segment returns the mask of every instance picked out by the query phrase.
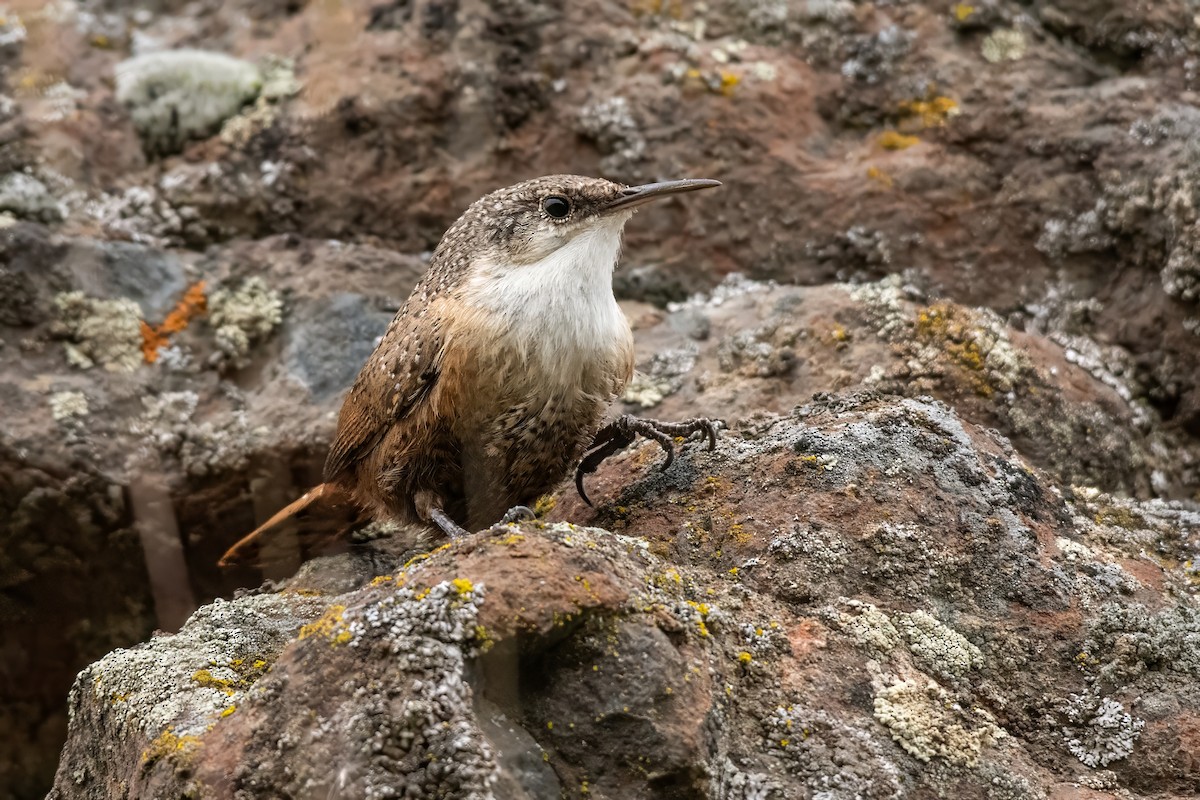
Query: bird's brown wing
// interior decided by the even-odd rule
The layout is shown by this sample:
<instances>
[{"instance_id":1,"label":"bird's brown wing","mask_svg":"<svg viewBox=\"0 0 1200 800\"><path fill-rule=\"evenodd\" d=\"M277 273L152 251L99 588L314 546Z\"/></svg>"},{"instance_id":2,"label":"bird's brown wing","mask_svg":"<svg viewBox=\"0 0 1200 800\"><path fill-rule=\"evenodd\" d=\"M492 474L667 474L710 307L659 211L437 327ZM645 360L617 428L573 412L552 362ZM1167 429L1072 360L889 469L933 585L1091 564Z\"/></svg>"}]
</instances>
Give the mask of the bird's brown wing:
<instances>
[{"instance_id":1,"label":"bird's brown wing","mask_svg":"<svg viewBox=\"0 0 1200 800\"><path fill-rule=\"evenodd\" d=\"M444 349L443 320L439 301L414 312L407 303L393 321L382 341L362 369L343 403L334 440L325 465L324 476L326 482L334 481L347 472L383 438L393 424L409 415L425 401L437 383Z\"/></svg>"}]
</instances>

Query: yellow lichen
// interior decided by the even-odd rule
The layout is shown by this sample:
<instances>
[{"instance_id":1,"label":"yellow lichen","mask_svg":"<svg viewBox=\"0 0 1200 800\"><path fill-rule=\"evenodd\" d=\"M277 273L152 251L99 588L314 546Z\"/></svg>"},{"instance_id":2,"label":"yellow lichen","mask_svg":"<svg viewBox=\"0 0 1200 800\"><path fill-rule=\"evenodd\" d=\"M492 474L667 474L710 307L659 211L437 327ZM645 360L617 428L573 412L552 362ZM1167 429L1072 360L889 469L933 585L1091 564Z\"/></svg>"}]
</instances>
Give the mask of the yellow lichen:
<instances>
[{"instance_id":1,"label":"yellow lichen","mask_svg":"<svg viewBox=\"0 0 1200 800\"><path fill-rule=\"evenodd\" d=\"M543 517L555 508L557 504L557 500L555 496L550 494L546 494L538 498L532 509L537 517Z\"/></svg>"},{"instance_id":2,"label":"yellow lichen","mask_svg":"<svg viewBox=\"0 0 1200 800\"><path fill-rule=\"evenodd\" d=\"M697 627L699 635L704 638L709 636L709 631L707 627L706 620L710 610L708 604L688 600L687 604L697 611L699 615L697 622Z\"/></svg>"},{"instance_id":3,"label":"yellow lichen","mask_svg":"<svg viewBox=\"0 0 1200 800\"><path fill-rule=\"evenodd\" d=\"M976 8L970 5L963 3L957 3L953 8L953 14L958 22L964 22L976 12Z\"/></svg>"},{"instance_id":4,"label":"yellow lichen","mask_svg":"<svg viewBox=\"0 0 1200 800\"><path fill-rule=\"evenodd\" d=\"M1145 519L1138 514L1126 508L1116 507L1107 507L1102 509L1095 515L1094 519L1097 524L1112 525L1127 530L1137 530L1147 527Z\"/></svg>"},{"instance_id":5,"label":"yellow lichen","mask_svg":"<svg viewBox=\"0 0 1200 800\"><path fill-rule=\"evenodd\" d=\"M148 766L163 758L183 756L188 754L201 744L201 740L197 736L188 735L180 736L175 733L173 727L168 727L152 741L142 754L142 761L144 766Z\"/></svg>"},{"instance_id":6,"label":"yellow lichen","mask_svg":"<svg viewBox=\"0 0 1200 800\"><path fill-rule=\"evenodd\" d=\"M973 375L970 382L976 393L989 398L995 391L985 372L987 357L979 343L983 333L979 326L962 310L948 303L938 303L918 311L916 330L919 339L938 345L953 361Z\"/></svg>"},{"instance_id":7,"label":"yellow lichen","mask_svg":"<svg viewBox=\"0 0 1200 800\"><path fill-rule=\"evenodd\" d=\"M453 587L460 596L464 596L471 593L474 589L474 585L469 579L463 578L457 578L451 581Z\"/></svg>"},{"instance_id":8,"label":"yellow lichen","mask_svg":"<svg viewBox=\"0 0 1200 800\"><path fill-rule=\"evenodd\" d=\"M884 149L894 151L903 150L920 143L920 139L916 136L906 135L894 130L889 130L880 134L877 140L878 145Z\"/></svg>"},{"instance_id":9,"label":"yellow lichen","mask_svg":"<svg viewBox=\"0 0 1200 800\"><path fill-rule=\"evenodd\" d=\"M192 676L192 680L201 686L217 689L228 695L235 694L234 681L230 679L225 679L214 677L209 669L199 669Z\"/></svg>"},{"instance_id":10,"label":"yellow lichen","mask_svg":"<svg viewBox=\"0 0 1200 800\"><path fill-rule=\"evenodd\" d=\"M385 583L389 582L393 580L393 576L389 575L381 575L373 578L370 583L371 586L379 586Z\"/></svg>"},{"instance_id":11,"label":"yellow lichen","mask_svg":"<svg viewBox=\"0 0 1200 800\"><path fill-rule=\"evenodd\" d=\"M948 118L957 115L960 111L957 101L945 96L932 95L924 99L918 99L905 101L900 104L900 114L911 123L919 124L919 128L930 128L943 126Z\"/></svg>"},{"instance_id":12,"label":"yellow lichen","mask_svg":"<svg viewBox=\"0 0 1200 800\"><path fill-rule=\"evenodd\" d=\"M227 717L233 714L237 709L237 705L231 705L222 711L220 715L222 718Z\"/></svg>"},{"instance_id":13,"label":"yellow lichen","mask_svg":"<svg viewBox=\"0 0 1200 800\"><path fill-rule=\"evenodd\" d=\"M892 188L894 184L892 177L886 172L878 167L872 165L867 168L867 177L872 180L875 181L888 188Z\"/></svg>"},{"instance_id":14,"label":"yellow lichen","mask_svg":"<svg viewBox=\"0 0 1200 800\"><path fill-rule=\"evenodd\" d=\"M321 617L313 622L301 627L298 636L299 640L316 636L320 636L330 640L333 645L348 643L352 637L350 632L344 625L344 613L347 608L339 603L331 606Z\"/></svg>"},{"instance_id":15,"label":"yellow lichen","mask_svg":"<svg viewBox=\"0 0 1200 800\"><path fill-rule=\"evenodd\" d=\"M752 660L752 654L747 651L740 651L737 656L738 661L743 664L749 664Z\"/></svg>"},{"instance_id":16,"label":"yellow lichen","mask_svg":"<svg viewBox=\"0 0 1200 800\"><path fill-rule=\"evenodd\" d=\"M474 639L478 644L481 652L486 653L495 645L495 641L485 626L477 624L474 628Z\"/></svg>"}]
</instances>

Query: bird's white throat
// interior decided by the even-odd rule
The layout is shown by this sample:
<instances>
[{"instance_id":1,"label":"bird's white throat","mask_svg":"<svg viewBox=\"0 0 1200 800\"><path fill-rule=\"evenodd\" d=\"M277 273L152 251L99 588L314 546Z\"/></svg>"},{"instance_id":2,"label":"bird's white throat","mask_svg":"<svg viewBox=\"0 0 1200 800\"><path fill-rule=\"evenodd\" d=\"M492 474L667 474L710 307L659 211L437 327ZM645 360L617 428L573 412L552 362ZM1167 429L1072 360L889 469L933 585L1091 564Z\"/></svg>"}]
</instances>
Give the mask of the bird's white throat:
<instances>
[{"instance_id":1,"label":"bird's white throat","mask_svg":"<svg viewBox=\"0 0 1200 800\"><path fill-rule=\"evenodd\" d=\"M464 298L473 306L485 309L502 328L497 333L511 339L525 357L536 357L570 367L573 361L604 358L627 342L631 335L628 323L612 293L612 275L619 256L624 218L616 218L581 232L537 262L518 266L495 264L474 271Z\"/></svg>"}]
</instances>

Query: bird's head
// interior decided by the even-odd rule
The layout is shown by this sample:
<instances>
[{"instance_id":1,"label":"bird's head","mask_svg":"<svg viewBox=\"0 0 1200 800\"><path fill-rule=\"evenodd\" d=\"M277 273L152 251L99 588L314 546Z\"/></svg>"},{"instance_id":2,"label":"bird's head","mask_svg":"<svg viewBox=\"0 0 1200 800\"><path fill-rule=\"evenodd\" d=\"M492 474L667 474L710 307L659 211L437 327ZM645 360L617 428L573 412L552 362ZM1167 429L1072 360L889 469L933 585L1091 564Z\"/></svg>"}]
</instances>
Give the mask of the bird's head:
<instances>
[{"instance_id":1,"label":"bird's head","mask_svg":"<svg viewBox=\"0 0 1200 800\"><path fill-rule=\"evenodd\" d=\"M480 261L508 269L532 268L595 260L598 268L613 268L618 254L623 227L638 207L649 202L681 193L719 186L719 181L699 179L675 180L630 187L604 179L570 175L553 175L526 181L488 194L473 204L446 234L439 250L461 244L467 245Z\"/></svg>"}]
</instances>

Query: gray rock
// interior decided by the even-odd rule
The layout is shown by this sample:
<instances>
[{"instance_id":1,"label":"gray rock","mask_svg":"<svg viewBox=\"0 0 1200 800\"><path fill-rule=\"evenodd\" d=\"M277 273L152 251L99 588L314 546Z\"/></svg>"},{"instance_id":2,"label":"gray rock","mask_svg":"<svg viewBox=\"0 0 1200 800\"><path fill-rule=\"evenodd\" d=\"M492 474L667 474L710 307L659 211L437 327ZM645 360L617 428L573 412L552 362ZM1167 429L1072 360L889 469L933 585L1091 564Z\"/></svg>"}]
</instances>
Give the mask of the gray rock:
<instances>
[{"instance_id":1,"label":"gray rock","mask_svg":"<svg viewBox=\"0 0 1200 800\"><path fill-rule=\"evenodd\" d=\"M284 362L289 372L307 387L317 402L324 402L349 387L390 321L392 314L375 310L364 296L353 294L336 294L328 301L312 305L306 310L298 310L296 315L299 320L286 334Z\"/></svg>"}]
</instances>

